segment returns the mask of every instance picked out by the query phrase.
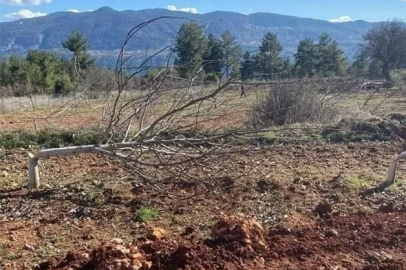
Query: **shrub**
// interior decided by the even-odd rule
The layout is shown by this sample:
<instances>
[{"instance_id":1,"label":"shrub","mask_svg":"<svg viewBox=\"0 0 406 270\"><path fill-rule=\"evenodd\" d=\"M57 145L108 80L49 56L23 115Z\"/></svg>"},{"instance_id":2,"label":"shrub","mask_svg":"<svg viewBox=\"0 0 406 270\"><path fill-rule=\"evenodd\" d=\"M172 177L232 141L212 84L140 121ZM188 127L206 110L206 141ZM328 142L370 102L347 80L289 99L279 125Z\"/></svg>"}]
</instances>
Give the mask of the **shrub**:
<instances>
[{"instance_id":1,"label":"shrub","mask_svg":"<svg viewBox=\"0 0 406 270\"><path fill-rule=\"evenodd\" d=\"M395 70L391 71L391 76L393 81L395 85L395 86L400 87L406 87L406 69L398 69L400 70Z\"/></svg>"},{"instance_id":2,"label":"shrub","mask_svg":"<svg viewBox=\"0 0 406 270\"><path fill-rule=\"evenodd\" d=\"M95 144L99 143L99 137L97 130L93 129L79 130L54 130L44 129L36 132L32 132L23 130L0 132L0 148L8 149L23 148L35 147L46 148L54 148L63 146L74 145L78 145ZM71 135L74 134L74 137Z\"/></svg>"},{"instance_id":3,"label":"shrub","mask_svg":"<svg viewBox=\"0 0 406 270\"><path fill-rule=\"evenodd\" d=\"M298 82L288 82L290 83L276 84L272 85L267 93L253 106L252 113L251 122L254 128L259 128L296 123L309 122L313 122L324 123L333 119L337 115L337 111L325 103L322 95L318 94L310 84L305 84Z\"/></svg>"},{"instance_id":4,"label":"shrub","mask_svg":"<svg viewBox=\"0 0 406 270\"><path fill-rule=\"evenodd\" d=\"M136 215L137 220L143 222L153 219L157 219L159 217L159 213L157 209L148 207L141 207L138 211Z\"/></svg>"}]
</instances>

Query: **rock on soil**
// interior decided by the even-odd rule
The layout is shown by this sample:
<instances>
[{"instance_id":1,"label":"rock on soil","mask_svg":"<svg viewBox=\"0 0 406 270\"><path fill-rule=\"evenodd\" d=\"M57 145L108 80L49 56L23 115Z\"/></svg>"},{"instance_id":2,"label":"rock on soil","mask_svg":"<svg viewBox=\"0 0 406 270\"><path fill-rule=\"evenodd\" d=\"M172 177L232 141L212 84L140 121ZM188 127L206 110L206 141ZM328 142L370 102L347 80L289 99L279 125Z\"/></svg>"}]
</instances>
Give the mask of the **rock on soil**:
<instances>
[{"instance_id":1,"label":"rock on soil","mask_svg":"<svg viewBox=\"0 0 406 270\"><path fill-rule=\"evenodd\" d=\"M401 212L368 214L362 213L349 216L333 216L329 219L320 219L314 228L290 230L288 234L282 233L280 229L266 231L257 221L241 216L223 216L212 228L213 238L209 239L174 237L170 239L166 238L152 242L146 238L140 238L128 247L121 245L109 243L101 246L88 253L70 253L62 260L51 260L40 265L36 270L108 270L112 269L127 270L141 269L160 270L185 270L200 269L212 270L219 269L232 270L255 269L398 269L406 269L406 212ZM256 248L260 242L264 248Z\"/></svg>"},{"instance_id":2,"label":"rock on soil","mask_svg":"<svg viewBox=\"0 0 406 270\"><path fill-rule=\"evenodd\" d=\"M212 234L216 237L224 240L228 242L232 242L236 241L248 245L265 246L265 232L263 228L256 220L247 218L242 215L238 216L226 216L221 218L212 228Z\"/></svg>"}]
</instances>

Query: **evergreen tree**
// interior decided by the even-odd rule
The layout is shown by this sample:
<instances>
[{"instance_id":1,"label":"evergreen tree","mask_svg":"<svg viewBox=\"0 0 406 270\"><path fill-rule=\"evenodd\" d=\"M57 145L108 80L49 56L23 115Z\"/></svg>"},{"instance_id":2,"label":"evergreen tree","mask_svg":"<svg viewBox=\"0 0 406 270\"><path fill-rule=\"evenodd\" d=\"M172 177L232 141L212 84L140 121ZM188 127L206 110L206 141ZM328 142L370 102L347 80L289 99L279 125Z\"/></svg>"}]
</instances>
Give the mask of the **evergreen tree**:
<instances>
[{"instance_id":1,"label":"evergreen tree","mask_svg":"<svg viewBox=\"0 0 406 270\"><path fill-rule=\"evenodd\" d=\"M317 60L316 71L321 75L325 76L340 75L344 74L348 67L348 63L345 57L343 51L339 47L337 42L332 40L330 36L326 33L324 33L319 37L319 41L317 45Z\"/></svg>"},{"instance_id":2,"label":"evergreen tree","mask_svg":"<svg viewBox=\"0 0 406 270\"><path fill-rule=\"evenodd\" d=\"M207 41L200 26L195 22L191 22L182 25L179 30L176 39L176 43L174 51L177 55L175 62L178 71L180 76L184 78L190 78L194 76L202 66L204 57L207 50Z\"/></svg>"},{"instance_id":3,"label":"evergreen tree","mask_svg":"<svg viewBox=\"0 0 406 270\"><path fill-rule=\"evenodd\" d=\"M63 58L61 58L58 64L54 88L54 93L57 94L65 94L69 93L72 89L72 82L74 81L75 75L72 69L71 62Z\"/></svg>"},{"instance_id":4,"label":"evergreen tree","mask_svg":"<svg viewBox=\"0 0 406 270\"><path fill-rule=\"evenodd\" d=\"M0 61L0 86L7 87L10 85L11 85L10 74L10 69L9 62L6 58L5 60Z\"/></svg>"},{"instance_id":5,"label":"evergreen tree","mask_svg":"<svg viewBox=\"0 0 406 270\"><path fill-rule=\"evenodd\" d=\"M239 59L241 56L241 46L235 41L235 37L229 31L225 31L222 35L221 38L221 45L223 57L223 66L225 70L226 79L228 80L230 76L234 76L239 73Z\"/></svg>"},{"instance_id":6,"label":"evergreen tree","mask_svg":"<svg viewBox=\"0 0 406 270\"><path fill-rule=\"evenodd\" d=\"M72 31L66 40L62 43L62 47L68 50L73 53L72 62L74 65L75 69L79 71L84 70L94 65L95 60L92 58L88 52L89 45L84 35L78 32Z\"/></svg>"},{"instance_id":7,"label":"evergreen tree","mask_svg":"<svg viewBox=\"0 0 406 270\"><path fill-rule=\"evenodd\" d=\"M284 60L283 64L283 68L281 74L281 78L284 79L289 79L293 77L293 66L291 62L290 58L288 58Z\"/></svg>"},{"instance_id":8,"label":"evergreen tree","mask_svg":"<svg viewBox=\"0 0 406 270\"><path fill-rule=\"evenodd\" d=\"M369 69L370 65L369 63L366 55L361 53L362 54L359 54L355 60L351 65L348 72L353 76L359 78L363 78L368 77Z\"/></svg>"},{"instance_id":9,"label":"evergreen tree","mask_svg":"<svg viewBox=\"0 0 406 270\"><path fill-rule=\"evenodd\" d=\"M246 80L254 79L255 69L255 64L254 59L251 55L249 51L246 51L243 55L243 60L241 63L241 79L245 81Z\"/></svg>"},{"instance_id":10,"label":"evergreen tree","mask_svg":"<svg viewBox=\"0 0 406 270\"><path fill-rule=\"evenodd\" d=\"M41 89L40 92L45 92L53 88L55 84L56 79L56 75L59 63L59 61L56 55L50 52L41 51L35 50L30 50L26 57L26 61L28 62L27 71L30 76L30 80L37 88Z\"/></svg>"},{"instance_id":11,"label":"evergreen tree","mask_svg":"<svg viewBox=\"0 0 406 270\"><path fill-rule=\"evenodd\" d=\"M220 77L221 73L223 57L223 51L222 49L220 40L216 38L212 33L208 37L208 42L207 51L204 58L204 65L203 67L206 74L210 74L216 76L216 77Z\"/></svg>"},{"instance_id":12,"label":"evergreen tree","mask_svg":"<svg viewBox=\"0 0 406 270\"><path fill-rule=\"evenodd\" d=\"M13 55L9 57L8 61L9 69L9 73L10 77L9 78L9 82L14 92L16 87L16 86L21 84L24 82L25 78L24 66L25 60L19 57Z\"/></svg>"},{"instance_id":13,"label":"evergreen tree","mask_svg":"<svg viewBox=\"0 0 406 270\"><path fill-rule=\"evenodd\" d=\"M299 42L297 53L293 55L295 59L294 72L295 70L295 75L301 78L304 77L311 77L315 75L318 62L318 48L312 39L308 38Z\"/></svg>"},{"instance_id":14,"label":"evergreen tree","mask_svg":"<svg viewBox=\"0 0 406 270\"><path fill-rule=\"evenodd\" d=\"M283 48L280 44L276 35L270 32L265 35L265 36L259 49L259 53L256 58L256 69L260 74L261 78L266 79L274 79L279 77L284 65L283 58L281 57L281 53Z\"/></svg>"}]
</instances>

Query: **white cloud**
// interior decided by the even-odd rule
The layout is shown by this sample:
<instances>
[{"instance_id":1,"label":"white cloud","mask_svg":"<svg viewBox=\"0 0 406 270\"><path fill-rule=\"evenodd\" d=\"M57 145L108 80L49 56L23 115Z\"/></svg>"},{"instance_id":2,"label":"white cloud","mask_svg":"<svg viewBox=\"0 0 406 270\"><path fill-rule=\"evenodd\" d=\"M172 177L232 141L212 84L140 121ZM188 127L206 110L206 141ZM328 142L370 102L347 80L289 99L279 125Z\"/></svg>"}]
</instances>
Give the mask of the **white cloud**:
<instances>
[{"instance_id":1,"label":"white cloud","mask_svg":"<svg viewBox=\"0 0 406 270\"><path fill-rule=\"evenodd\" d=\"M38 5L50 3L53 1L51 0L0 0L1 3L4 3L10 5Z\"/></svg>"},{"instance_id":2,"label":"white cloud","mask_svg":"<svg viewBox=\"0 0 406 270\"><path fill-rule=\"evenodd\" d=\"M353 21L353 19L349 16L341 16L341 17L330 19L329 21L333 23L340 23Z\"/></svg>"},{"instance_id":3,"label":"white cloud","mask_svg":"<svg viewBox=\"0 0 406 270\"><path fill-rule=\"evenodd\" d=\"M30 10L26 9L22 9L17 12L11 13L10 13L3 15L3 18L6 20L11 21L26 18L33 18L38 17L45 16L48 14L44 13L38 12L33 12Z\"/></svg>"},{"instance_id":4,"label":"white cloud","mask_svg":"<svg viewBox=\"0 0 406 270\"><path fill-rule=\"evenodd\" d=\"M169 10L174 11L178 11L191 13L195 14L199 12L198 11L196 8L191 7L187 7L177 8L177 7L172 5L168 5L167 8Z\"/></svg>"},{"instance_id":5,"label":"white cloud","mask_svg":"<svg viewBox=\"0 0 406 270\"><path fill-rule=\"evenodd\" d=\"M69 9L65 11L75 13L79 13L81 12L77 9Z\"/></svg>"}]
</instances>

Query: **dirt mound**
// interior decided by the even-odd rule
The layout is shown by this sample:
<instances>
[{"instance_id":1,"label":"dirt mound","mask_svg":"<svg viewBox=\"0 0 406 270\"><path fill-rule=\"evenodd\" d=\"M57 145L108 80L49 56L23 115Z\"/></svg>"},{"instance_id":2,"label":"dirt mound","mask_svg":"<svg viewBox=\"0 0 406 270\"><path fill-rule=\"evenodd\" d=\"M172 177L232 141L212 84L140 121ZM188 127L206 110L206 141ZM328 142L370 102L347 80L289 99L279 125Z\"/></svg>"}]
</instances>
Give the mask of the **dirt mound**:
<instances>
[{"instance_id":1,"label":"dirt mound","mask_svg":"<svg viewBox=\"0 0 406 270\"><path fill-rule=\"evenodd\" d=\"M132 246L130 249L123 246L112 243L106 243L95 249L93 251L90 255L87 253L70 253L62 260L58 262L55 259L41 264L35 269L40 270L70 270L74 269L83 270L137 270L145 270L150 269L151 265L141 253L137 246Z\"/></svg>"},{"instance_id":2,"label":"dirt mound","mask_svg":"<svg viewBox=\"0 0 406 270\"><path fill-rule=\"evenodd\" d=\"M248 219L242 215L238 216L225 216L220 219L212 228L212 232L214 236L218 238L223 239L228 242L234 242L234 241L249 245L265 247L265 233L263 228L258 222L253 219Z\"/></svg>"},{"instance_id":3,"label":"dirt mound","mask_svg":"<svg viewBox=\"0 0 406 270\"><path fill-rule=\"evenodd\" d=\"M264 260L256 249L264 250L266 246L265 241L266 234L261 225L253 219L249 219L242 216L224 216L212 227L213 239L194 239L193 231L187 235L189 239L177 239L155 238L156 241L151 241L146 238L140 238L129 248L113 243L104 244L89 253L78 254L70 253L63 259L59 261L54 259L41 264L36 270L69 270L73 269L84 270L108 270L112 269L123 270L158 270L165 269L169 270L188 269L230 269L251 269L250 267L257 269L264 265Z\"/></svg>"},{"instance_id":4,"label":"dirt mound","mask_svg":"<svg viewBox=\"0 0 406 270\"><path fill-rule=\"evenodd\" d=\"M89 261L89 254L85 253L71 252L69 252L65 258L61 260L53 259L50 260L42 263L37 267L36 266L35 270L58 270L79 269L84 269L82 270L88 269L84 267Z\"/></svg>"},{"instance_id":5,"label":"dirt mound","mask_svg":"<svg viewBox=\"0 0 406 270\"><path fill-rule=\"evenodd\" d=\"M394 119L386 119L374 118L366 119L344 118L337 125L333 127L326 128L322 133L323 138L327 139L332 142L351 142L374 141L388 141L396 139L401 133L401 128L405 128L402 123Z\"/></svg>"},{"instance_id":6,"label":"dirt mound","mask_svg":"<svg viewBox=\"0 0 406 270\"><path fill-rule=\"evenodd\" d=\"M224 216L212 228L213 238L204 240L197 237L193 232L186 237L163 238L156 241L151 241L146 238L139 239L128 248L117 244L105 244L88 253L69 253L67 257L60 261L52 260L40 265L37 270L106 270L110 269L133 270L177 270L204 269L208 270L221 269L229 270L250 269L318 269L324 267L323 269L406 269L406 260L403 255L406 251L406 213L402 212L368 214L363 213L347 216L333 216L328 219L320 219L315 226L306 228L288 229L275 228L267 232L254 220L241 216Z\"/></svg>"}]
</instances>

